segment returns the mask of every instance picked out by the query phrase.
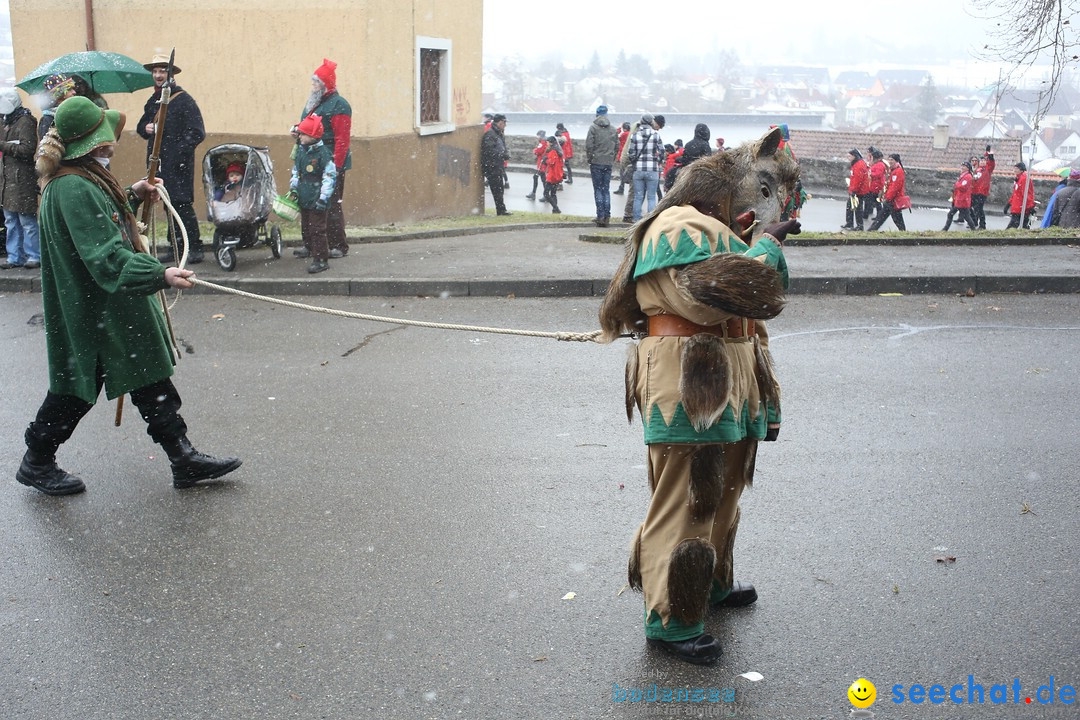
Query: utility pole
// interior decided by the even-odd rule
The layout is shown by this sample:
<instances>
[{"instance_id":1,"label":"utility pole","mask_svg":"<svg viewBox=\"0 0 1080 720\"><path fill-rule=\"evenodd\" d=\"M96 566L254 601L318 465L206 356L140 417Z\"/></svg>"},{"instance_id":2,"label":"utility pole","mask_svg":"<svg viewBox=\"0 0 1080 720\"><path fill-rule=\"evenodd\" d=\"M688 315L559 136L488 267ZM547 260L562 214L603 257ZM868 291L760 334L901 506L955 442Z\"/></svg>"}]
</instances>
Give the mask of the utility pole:
<instances>
[{"instance_id":1,"label":"utility pole","mask_svg":"<svg viewBox=\"0 0 1080 720\"><path fill-rule=\"evenodd\" d=\"M1032 165L1034 164L1034 157L1040 121L1042 116L1042 101L1044 90L1039 90L1034 126L1031 142L1031 151L1029 157L1029 163L1027 168L1024 172L1024 179L1021 209L1021 218L1020 227L1026 227L1026 222L1028 219L1026 215L1026 202L1028 198L1028 193L1031 182ZM1022 158L1022 148L1021 150L1021 160Z\"/></svg>"}]
</instances>

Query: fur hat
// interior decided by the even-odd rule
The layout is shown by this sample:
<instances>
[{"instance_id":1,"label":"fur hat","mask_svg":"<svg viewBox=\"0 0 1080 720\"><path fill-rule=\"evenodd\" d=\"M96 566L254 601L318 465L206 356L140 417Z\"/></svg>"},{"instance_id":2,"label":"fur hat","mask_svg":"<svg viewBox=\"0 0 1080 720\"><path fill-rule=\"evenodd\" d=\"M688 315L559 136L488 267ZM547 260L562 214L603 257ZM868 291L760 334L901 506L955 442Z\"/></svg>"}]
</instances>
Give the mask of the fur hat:
<instances>
[{"instance_id":1,"label":"fur hat","mask_svg":"<svg viewBox=\"0 0 1080 720\"><path fill-rule=\"evenodd\" d=\"M322 64L312 73L324 86L328 93L336 90L336 71L337 63L328 59L324 59Z\"/></svg>"},{"instance_id":2,"label":"fur hat","mask_svg":"<svg viewBox=\"0 0 1080 720\"><path fill-rule=\"evenodd\" d=\"M8 115L23 106L18 91L13 88L6 88L0 91L0 115Z\"/></svg>"},{"instance_id":3,"label":"fur hat","mask_svg":"<svg viewBox=\"0 0 1080 720\"><path fill-rule=\"evenodd\" d=\"M119 111L102 109L89 99L81 96L74 96L62 102L55 114L55 129L65 148L62 159L69 160L85 156L99 146L115 143L124 126L125 116Z\"/></svg>"},{"instance_id":4,"label":"fur hat","mask_svg":"<svg viewBox=\"0 0 1080 720\"><path fill-rule=\"evenodd\" d=\"M142 66L148 70L152 70L155 68L167 68L169 64L169 56L167 55L159 53L154 55L150 63L145 64ZM173 75L177 75L181 72L180 68L174 64L173 67Z\"/></svg>"},{"instance_id":5,"label":"fur hat","mask_svg":"<svg viewBox=\"0 0 1080 720\"><path fill-rule=\"evenodd\" d=\"M309 114L297 127L297 131L301 133L320 140L324 132L324 125L321 117L314 114Z\"/></svg>"}]
</instances>

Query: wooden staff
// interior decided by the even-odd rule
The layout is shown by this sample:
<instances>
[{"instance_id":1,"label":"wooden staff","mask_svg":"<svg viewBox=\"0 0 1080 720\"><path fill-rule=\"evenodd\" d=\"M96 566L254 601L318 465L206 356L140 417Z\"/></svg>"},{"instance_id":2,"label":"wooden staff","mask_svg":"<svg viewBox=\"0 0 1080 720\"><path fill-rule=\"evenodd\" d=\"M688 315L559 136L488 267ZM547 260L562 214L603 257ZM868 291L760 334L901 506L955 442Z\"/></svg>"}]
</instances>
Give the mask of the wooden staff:
<instances>
[{"instance_id":1,"label":"wooden staff","mask_svg":"<svg viewBox=\"0 0 1080 720\"><path fill-rule=\"evenodd\" d=\"M158 110L155 116L154 139L148 164L147 180L152 190L160 165L160 152L171 93L175 52L174 47L170 53L166 80L162 86ZM179 351L176 342L164 292L162 289L158 293L175 353L179 358ZM142 209L142 222L147 228L152 220L153 202L144 202ZM122 421L124 398L122 394L117 401L114 425L119 427ZM134 236L133 243L137 252L149 253L149 249L145 247L138 232L138 228L134 228Z\"/></svg>"}]
</instances>

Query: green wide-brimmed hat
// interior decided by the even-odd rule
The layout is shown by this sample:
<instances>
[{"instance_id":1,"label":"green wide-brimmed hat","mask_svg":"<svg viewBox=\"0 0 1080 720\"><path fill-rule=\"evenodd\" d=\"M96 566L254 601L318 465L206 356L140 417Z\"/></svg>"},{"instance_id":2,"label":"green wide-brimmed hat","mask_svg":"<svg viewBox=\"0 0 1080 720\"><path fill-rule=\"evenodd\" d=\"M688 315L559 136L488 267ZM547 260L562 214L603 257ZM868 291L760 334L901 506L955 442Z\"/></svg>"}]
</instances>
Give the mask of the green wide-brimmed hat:
<instances>
[{"instance_id":1,"label":"green wide-brimmed hat","mask_svg":"<svg viewBox=\"0 0 1080 720\"><path fill-rule=\"evenodd\" d=\"M63 101L55 112L54 124L58 134L65 145L63 160L71 160L84 156L100 145L115 143L124 125L125 117L120 111L102 109L87 97L75 96Z\"/></svg>"}]
</instances>

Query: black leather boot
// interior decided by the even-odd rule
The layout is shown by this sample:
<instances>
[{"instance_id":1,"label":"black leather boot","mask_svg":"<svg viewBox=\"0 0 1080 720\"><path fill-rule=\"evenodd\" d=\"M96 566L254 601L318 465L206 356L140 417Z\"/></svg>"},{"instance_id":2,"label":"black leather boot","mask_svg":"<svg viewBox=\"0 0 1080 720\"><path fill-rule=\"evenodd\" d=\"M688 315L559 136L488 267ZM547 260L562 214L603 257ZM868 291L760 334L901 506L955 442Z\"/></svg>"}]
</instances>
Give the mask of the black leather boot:
<instances>
[{"instance_id":1,"label":"black leather boot","mask_svg":"<svg viewBox=\"0 0 1080 720\"><path fill-rule=\"evenodd\" d=\"M172 464L173 484L176 489L189 488L204 480L219 478L237 469L243 463L240 459L231 457L223 458L215 458L197 451L185 435L177 439L162 442L161 444Z\"/></svg>"},{"instance_id":2,"label":"black leather boot","mask_svg":"<svg viewBox=\"0 0 1080 720\"><path fill-rule=\"evenodd\" d=\"M754 603L758 599L758 595L753 585L749 582L735 581L728 595L722 600L711 604L712 609L743 607Z\"/></svg>"},{"instance_id":3,"label":"black leather boot","mask_svg":"<svg viewBox=\"0 0 1080 720\"><path fill-rule=\"evenodd\" d=\"M80 478L61 469L57 465L54 457L45 457L36 455L32 450L25 453L16 475L17 481L25 485L33 487L46 494L55 496L75 494L85 491L85 485Z\"/></svg>"}]
</instances>

